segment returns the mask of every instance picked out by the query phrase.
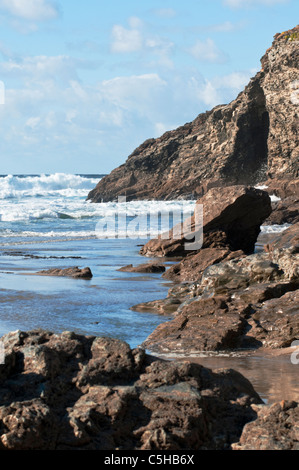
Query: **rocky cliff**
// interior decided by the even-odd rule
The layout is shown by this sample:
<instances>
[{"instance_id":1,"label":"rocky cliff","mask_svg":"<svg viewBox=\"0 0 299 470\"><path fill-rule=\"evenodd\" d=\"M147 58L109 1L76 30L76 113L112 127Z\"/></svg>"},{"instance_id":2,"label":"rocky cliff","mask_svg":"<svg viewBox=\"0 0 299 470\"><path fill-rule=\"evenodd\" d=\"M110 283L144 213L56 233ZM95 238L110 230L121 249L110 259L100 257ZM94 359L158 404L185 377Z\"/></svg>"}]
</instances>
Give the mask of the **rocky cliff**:
<instances>
[{"instance_id":1,"label":"rocky cliff","mask_svg":"<svg viewBox=\"0 0 299 470\"><path fill-rule=\"evenodd\" d=\"M277 179L293 179L298 177L299 166L298 135L298 53L299 25L292 30L276 35L273 43L261 60L262 68L233 102L227 105L221 105L208 112L199 115L194 121L167 133L157 139L148 139L130 155L126 163L101 180L87 198L93 202L105 202L126 195L127 200L140 199L172 199L180 197L201 197L210 187L240 184L251 185L262 181Z\"/></svg>"}]
</instances>

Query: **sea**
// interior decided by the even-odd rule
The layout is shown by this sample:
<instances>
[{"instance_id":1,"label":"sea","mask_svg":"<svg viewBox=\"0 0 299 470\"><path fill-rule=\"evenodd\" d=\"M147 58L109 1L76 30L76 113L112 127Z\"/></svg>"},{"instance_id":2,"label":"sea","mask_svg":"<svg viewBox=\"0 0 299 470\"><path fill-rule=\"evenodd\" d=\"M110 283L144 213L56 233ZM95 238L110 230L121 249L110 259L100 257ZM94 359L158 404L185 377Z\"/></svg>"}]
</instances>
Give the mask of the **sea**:
<instances>
[{"instance_id":1,"label":"sea","mask_svg":"<svg viewBox=\"0 0 299 470\"><path fill-rule=\"evenodd\" d=\"M33 175L0 175L0 338L9 331L43 329L58 333L69 331L86 335L113 337L125 341L133 348L140 346L159 324L168 320L172 317L134 311L133 306L140 303L165 298L172 283L166 280L159 274L142 274L119 272L119 268L131 264L135 266L152 260L139 255L140 247L153 237L192 214L197 201L126 201L125 197L111 202L95 204L87 201L88 194L104 175L100 174L93 175L56 173ZM276 387L285 382L285 374L292 380L295 370L286 358L272 361L268 375L262 372L255 374L257 363L260 369L266 363L256 358L251 359L227 355L227 365L248 373L266 401L274 399L279 392ZM76 280L64 277L38 276L37 272L55 268L65 269L69 267L90 268L93 275L91 280ZM262 236L284 230L287 226L272 226L262 228ZM202 357L201 362L214 360L213 367L217 365L217 359ZM219 358L222 367L226 356ZM175 261L167 261L166 265L170 266ZM290 385L289 391L298 390Z\"/></svg>"},{"instance_id":2,"label":"sea","mask_svg":"<svg viewBox=\"0 0 299 470\"><path fill-rule=\"evenodd\" d=\"M21 330L26 331L38 328L46 329L54 332L71 331L82 334L116 337L125 341L132 347L139 346L155 328L168 318L158 315L134 312L130 308L138 303L166 297L170 283L161 279L161 275L153 274L142 275L117 271L128 264L138 265L152 260L139 255L141 246L167 226L162 222L168 214L181 213L181 209L193 211L195 201L174 201L166 202L148 201L124 202L124 198L113 202L96 204L86 201L88 194L104 175L57 174L45 175L0 175L0 336L9 331ZM89 267L94 276L91 281L37 276L37 272L54 268L65 268L75 266L80 268ZM137 224L148 219L151 214L151 223L142 228Z\"/></svg>"}]
</instances>

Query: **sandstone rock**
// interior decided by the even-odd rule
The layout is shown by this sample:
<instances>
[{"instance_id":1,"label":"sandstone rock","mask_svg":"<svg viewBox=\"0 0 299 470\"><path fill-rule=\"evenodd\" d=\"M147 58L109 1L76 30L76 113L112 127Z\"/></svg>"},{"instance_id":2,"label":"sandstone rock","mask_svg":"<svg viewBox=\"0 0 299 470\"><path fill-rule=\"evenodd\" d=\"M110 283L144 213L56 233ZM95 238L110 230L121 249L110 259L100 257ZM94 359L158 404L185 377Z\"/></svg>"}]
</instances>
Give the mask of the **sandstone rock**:
<instances>
[{"instance_id":1,"label":"sandstone rock","mask_svg":"<svg viewBox=\"0 0 299 470\"><path fill-rule=\"evenodd\" d=\"M251 328L247 335L248 336L253 337L265 347L276 349L290 347L293 342L299 339L299 314L298 310L299 300L299 289L294 292L289 292L277 299L272 299L254 308L254 313L248 321Z\"/></svg>"},{"instance_id":2,"label":"sandstone rock","mask_svg":"<svg viewBox=\"0 0 299 470\"><path fill-rule=\"evenodd\" d=\"M9 351L8 363L0 366L0 450L169 450L230 449L232 443L239 441L244 425L257 417L250 405L263 403L252 386L241 374L230 369L214 372L199 365L186 362L167 362L150 357L141 349L132 349L124 342L109 338L87 337L68 332L59 335L42 331L12 333L2 338L5 349Z\"/></svg>"},{"instance_id":3,"label":"sandstone rock","mask_svg":"<svg viewBox=\"0 0 299 470\"><path fill-rule=\"evenodd\" d=\"M172 297L168 297L165 299L158 300L141 303L131 307L132 312L133 311L151 313L159 314L168 316L176 312L178 308L183 301L178 298L174 296Z\"/></svg>"},{"instance_id":4,"label":"sandstone rock","mask_svg":"<svg viewBox=\"0 0 299 470\"><path fill-rule=\"evenodd\" d=\"M282 281L294 281L299 279L299 253L294 253L292 249L275 250L271 253L259 253L237 259L216 264L206 269L203 274L200 283L200 288L202 293L205 291L208 295L214 292L230 292L242 288L246 288L252 285L262 283Z\"/></svg>"},{"instance_id":5,"label":"sandstone rock","mask_svg":"<svg viewBox=\"0 0 299 470\"><path fill-rule=\"evenodd\" d=\"M278 225L291 224L295 224L299 222L299 196L293 196L285 199L281 201L272 203L272 212L271 214L264 223L264 225Z\"/></svg>"},{"instance_id":6,"label":"sandstone rock","mask_svg":"<svg viewBox=\"0 0 299 470\"><path fill-rule=\"evenodd\" d=\"M114 200L119 196L126 196L128 200L137 199L175 199L179 197L198 198L211 188L235 184L252 185L270 179L292 180L298 177L298 125L297 106L293 99L295 81L298 79L298 39L291 41L285 38L299 32L297 26L282 37L276 36L272 45L262 59L262 70L256 74L242 93L233 101L226 105L217 106L212 110L199 115L194 121L167 133L157 139L148 139L130 155L126 163L122 165L101 181L88 197L93 202L104 202Z\"/></svg>"},{"instance_id":7,"label":"sandstone rock","mask_svg":"<svg viewBox=\"0 0 299 470\"><path fill-rule=\"evenodd\" d=\"M145 263L147 264L142 264L135 267L133 265L129 265L121 268L117 271L123 272L142 273L164 273L166 269L165 266L157 263Z\"/></svg>"},{"instance_id":8,"label":"sandstone rock","mask_svg":"<svg viewBox=\"0 0 299 470\"><path fill-rule=\"evenodd\" d=\"M254 410L258 413L257 419L245 426L239 442L232 445L233 450L269 450L273 451L284 450L299 450L299 404L295 402L281 401L283 402L272 404L271 406L259 405L253 405Z\"/></svg>"},{"instance_id":9,"label":"sandstone rock","mask_svg":"<svg viewBox=\"0 0 299 470\"><path fill-rule=\"evenodd\" d=\"M174 318L170 321L159 325L142 345L154 353L190 354L205 351L216 351L229 349L265 347L276 349L290 346L299 336L298 296L299 292L299 254L291 248L267 253L260 253L214 264L206 269L197 281L170 289L167 299L152 303L151 308L158 307L160 312L172 305Z\"/></svg>"},{"instance_id":10,"label":"sandstone rock","mask_svg":"<svg viewBox=\"0 0 299 470\"><path fill-rule=\"evenodd\" d=\"M66 277L70 277L76 279L91 279L93 276L91 271L90 268L87 268L81 269L77 267L71 267L73 268L68 268L64 269L56 268L48 270L38 272L37 274L40 275L49 276Z\"/></svg>"},{"instance_id":11,"label":"sandstone rock","mask_svg":"<svg viewBox=\"0 0 299 470\"><path fill-rule=\"evenodd\" d=\"M240 338L245 331L246 323L244 319L247 310L244 304L241 312L234 308L230 308L225 297L214 297L210 299L200 299L192 302L181 309L180 313L177 313L173 320L159 325L143 344L143 346L156 354L192 354L204 351L221 351L238 348L240 342Z\"/></svg>"},{"instance_id":12,"label":"sandstone rock","mask_svg":"<svg viewBox=\"0 0 299 470\"><path fill-rule=\"evenodd\" d=\"M272 252L276 249L293 248L298 251L299 249L299 222L298 222L280 234L276 237L274 239L272 243L266 247L267 251Z\"/></svg>"},{"instance_id":13,"label":"sandstone rock","mask_svg":"<svg viewBox=\"0 0 299 470\"><path fill-rule=\"evenodd\" d=\"M292 197L298 198L299 194L299 179L298 177L294 179L284 179L284 178L268 180L261 184L261 188L262 187L268 192L270 196L275 195L283 200L289 198L294 198Z\"/></svg>"},{"instance_id":14,"label":"sandstone rock","mask_svg":"<svg viewBox=\"0 0 299 470\"><path fill-rule=\"evenodd\" d=\"M203 206L203 226L195 226L198 222L195 217L190 223L190 233L198 234L201 230L203 233L203 248L214 247L224 248L235 251L241 250L248 254L253 252L260 230L261 225L271 212L271 203L269 195L265 192L254 188L248 188L244 186L235 186L222 189L220 192L218 188L211 189L205 196L198 200L197 204ZM163 234L159 238L149 241L140 251L141 254L147 256L158 256L162 257L173 256L183 256L188 254L192 251L198 251L196 247L193 249L186 244L191 242L187 234L183 232L180 238L178 236L172 237L173 233L181 234L180 227L176 227L168 234ZM200 239L200 235L196 238Z\"/></svg>"},{"instance_id":15,"label":"sandstone rock","mask_svg":"<svg viewBox=\"0 0 299 470\"><path fill-rule=\"evenodd\" d=\"M266 285L261 284L260 288L251 288L238 291L232 296L228 295L224 296L216 295L210 298L199 297L194 299L190 298L178 308L172 320L161 324L154 331L144 342L142 346L155 354L168 354L187 355L198 354L204 351L223 351L264 347L272 349L289 348L294 341L299 340L299 327L298 304L299 296L298 283L270 283Z\"/></svg>"},{"instance_id":16,"label":"sandstone rock","mask_svg":"<svg viewBox=\"0 0 299 470\"><path fill-rule=\"evenodd\" d=\"M245 256L243 251L232 252L228 249L214 248L205 248L194 254L192 254L184 258L180 263L176 264L169 268L163 276L163 278L177 282L192 281L199 280L204 272L209 266L220 263L225 260L230 260L236 258L240 258Z\"/></svg>"}]
</instances>

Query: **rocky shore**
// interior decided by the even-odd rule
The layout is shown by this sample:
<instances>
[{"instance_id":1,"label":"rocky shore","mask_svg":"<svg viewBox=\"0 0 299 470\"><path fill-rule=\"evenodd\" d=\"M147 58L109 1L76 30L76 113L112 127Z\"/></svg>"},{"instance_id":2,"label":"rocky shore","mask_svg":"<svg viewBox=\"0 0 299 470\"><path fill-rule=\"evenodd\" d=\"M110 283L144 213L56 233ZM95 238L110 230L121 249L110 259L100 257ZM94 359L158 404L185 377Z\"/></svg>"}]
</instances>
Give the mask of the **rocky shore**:
<instances>
[{"instance_id":1,"label":"rocky shore","mask_svg":"<svg viewBox=\"0 0 299 470\"><path fill-rule=\"evenodd\" d=\"M81 335L70 332L58 334L48 331L11 332L0 340L3 362L0 366L0 450L299 450L299 406L297 402L284 400L270 405L265 404L252 385L243 375L232 369L212 370L192 361L192 356L202 353L250 352L265 348L279 352L298 350L299 332L299 258L298 109L291 100L292 84L298 77L298 40L288 40L299 32L298 26L292 30L275 36L274 43L262 59L262 68L236 100L199 116L191 123L141 145L129 158L127 163L102 180L89 197L93 202L109 201L124 195L129 199L196 197L198 207L203 207L203 226L197 227L195 214L190 221L190 233L175 237L182 225L142 246L140 254L152 260L139 266L128 265L120 269L124 272L159 274L172 285L166 298L133 306L133 310L172 315L171 320L163 323L137 348L133 349L126 343L116 339ZM75 268L40 271L38 275L92 279L92 270ZM261 226L289 224L274 239L257 249ZM189 248L190 234L203 241L200 247ZM185 356L184 360L169 361L160 357L168 354Z\"/></svg>"},{"instance_id":2,"label":"rocky shore","mask_svg":"<svg viewBox=\"0 0 299 470\"><path fill-rule=\"evenodd\" d=\"M7 334L3 339L6 352L6 366L0 366L0 449L19 450L43 449L58 450L78 449L85 450L150 450L189 449L197 450L212 449L229 449L232 443L238 442L245 424L256 418L257 414L251 404L261 404L261 400L248 381L240 374L232 370L214 372L199 365L190 363L171 363L153 358L140 349L131 350L127 344L121 341L105 338L85 337L69 333L58 335L43 331Z\"/></svg>"},{"instance_id":3,"label":"rocky shore","mask_svg":"<svg viewBox=\"0 0 299 470\"><path fill-rule=\"evenodd\" d=\"M139 311L150 311L165 314L173 313L173 320L161 324L142 345L155 354L177 354L192 355L205 351L219 351L265 347L270 348L288 348L299 338L298 296L299 292L299 254L298 221L280 234L261 251L255 252L254 247L258 239L261 222L269 217L269 197L266 192L238 186L225 188L221 193L223 205L221 205L213 189L197 202L203 204L204 216L204 242L202 248L188 254L166 271L163 277L174 282L167 298L132 307ZM143 255L170 257L177 254L177 247L185 244L184 236L180 240L166 239L162 236L147 243L141 250Z\"/></svg>"},{"instance_id":4,"label":"rocky shore","mask_svg":"<svg viewBox=\"0 0 299 470\"><path fill-rule=\"evenodd\" d=\"M221 206L214 189L197 202L204 203L204 241L202 249L183 255L184 240L152 240L140 250L144 254L157 255L157 260L134 267L130 265L123 268L125 272L158 273L174 282L167 298L141 305L137 308L162 313L173 313L173 319L160 325L139 348L132 349L125 342L115 339L80 335L70 332L56 334L46 331L12 332L1 339L5 354L4 364L0 365L0 450L199 450L299 450L298 417L298 402L287 401L266 405L245 377L233 369L212 370L203 366L189 356L202 352L252 351L267 347L280 352L290 348L299 337L298 303L299 299L298 221L278 236L262 251L254 252L261 225L271 214L271 202L268 192L250 187L238 186L224 189ZM70 271L46 272L42 275L80 276L81 271L76 268ZM166 353L185 355L184 360L165 360L161 356ZM177 263L165 271L165 262L174 259Z\"/></svg>"}]
</instances>

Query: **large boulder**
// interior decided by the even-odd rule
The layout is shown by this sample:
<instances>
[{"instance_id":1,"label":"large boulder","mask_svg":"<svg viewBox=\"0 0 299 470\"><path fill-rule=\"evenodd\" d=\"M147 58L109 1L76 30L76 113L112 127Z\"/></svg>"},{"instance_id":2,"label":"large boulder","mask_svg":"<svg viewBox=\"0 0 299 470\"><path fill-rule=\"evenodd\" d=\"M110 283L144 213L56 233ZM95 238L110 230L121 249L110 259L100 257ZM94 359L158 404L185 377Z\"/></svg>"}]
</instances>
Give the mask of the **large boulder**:
<instances>
[{"instance_id":1,"label":"large boulder","mask_svg":"<svg viewBox=\"0 0 299 470\"><path fill-rule=\"evenodd\" d=\"M195 212L202 206L203 212L203 222L201 226L201 219L195 215L190 220L188 233L184 233L184 225L174 227L170 232L160 235L157 239L151 240L140 250L141 255L162 257L177 256L184 256L193 251L198 251L198 247L194 243L194 250L190 239L192 234L199 240L201 231L203 235L203 241L202 248L225 248L234 251L241 250L248 254L253 252L260 232L260 227L264 221L271 213L271 200L267 192L246 186L234 186L221 189L213 188L197 202L198 207Z\"/></svg>"},{"instance_id":2,"label":"large boulder","mask_svg":"<svg viewBox=\"0 0 299 470\"><path fill-rule=\"evenodd\" d=\"M232 443L239 441L244 425L257 417L251 404L262 404L261 400L247 379L234 370L222 370L214 372L199 365L186 362L167 362L150 357L141 349L132 349L124 342L109 338L87 337L68 332L59 335L43 331L10 333L2 338L6 354L5 365L0 365L0 450L169 450L230 449Z\"/></svg>"}]
</instances>

